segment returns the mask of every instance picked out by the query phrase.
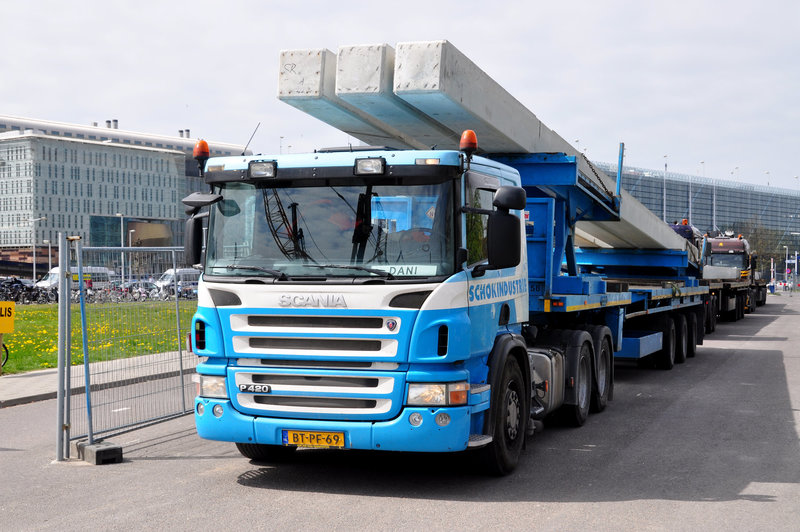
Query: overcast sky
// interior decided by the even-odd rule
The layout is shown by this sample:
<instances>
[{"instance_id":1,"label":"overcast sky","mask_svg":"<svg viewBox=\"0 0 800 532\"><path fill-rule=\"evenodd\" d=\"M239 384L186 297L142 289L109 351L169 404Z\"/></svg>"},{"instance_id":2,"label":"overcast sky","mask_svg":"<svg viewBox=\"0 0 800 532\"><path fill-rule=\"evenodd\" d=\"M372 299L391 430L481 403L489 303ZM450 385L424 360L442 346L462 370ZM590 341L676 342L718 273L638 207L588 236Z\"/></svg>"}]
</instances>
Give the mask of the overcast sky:
<instances>
[{"instance_id":1,"label":"overcast sky","mask_svg":"<svg viewBox=\"0 0 800 532\"><path fill-rule=\"evenodd\" d=\"M257 123L262 123L250 147L257 153L296 152L347 143L347 136L276 99L279 50L323 47L335 51L343 45L448 39L543 121L594 160L616 163L619 141L627 145L626 165L663 170L666 157L668 171L797 189L800 172L800 2L794 0L660 1L474 1L404 0L398 1L148 1L6 1L1 5L3 50L0 54L0 114L86 124L117 118L121 129L171 135L190 127L192 136L239 144L246 143Z\"/></svg>"}]
</instances>

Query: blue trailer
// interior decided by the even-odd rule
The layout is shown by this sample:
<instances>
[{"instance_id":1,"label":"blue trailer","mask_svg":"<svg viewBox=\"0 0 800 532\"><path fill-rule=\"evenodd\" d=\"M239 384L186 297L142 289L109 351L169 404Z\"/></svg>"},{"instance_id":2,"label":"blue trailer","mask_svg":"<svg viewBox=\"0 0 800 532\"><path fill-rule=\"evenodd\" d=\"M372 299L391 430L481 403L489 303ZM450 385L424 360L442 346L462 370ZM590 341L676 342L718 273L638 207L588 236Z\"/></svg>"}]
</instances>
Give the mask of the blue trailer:
<instances>
[{"instance_id":1,"label":"blue trailer","mask_svg":"<svg viewBox=\"0 0 800 532\"><path fill-rule=\"evenodd\" d=\"M691 261L684 250L589 249L576 246L575 226L580 219L613 224L620 216L621 196L595 184L581 173L575 157L562 154L474 155L476 141L466 133L460 150L394 150L371 147L321 150L311 153L208 158L202 147L196 152L210 191L187 196L186 258L203 269L190 341L193 352L204 359L197 369L196 427L201 438L234 442L243 456L258 460L286 459L299 447L436 452L472 451L491 473L507 474L517 465L525 440L554 415L581 426L590 412L602 412L613 395L615 358L653 360L666 370L690 357L701 340L706 289L688 274Z\"/></svg>"}]
</instances>

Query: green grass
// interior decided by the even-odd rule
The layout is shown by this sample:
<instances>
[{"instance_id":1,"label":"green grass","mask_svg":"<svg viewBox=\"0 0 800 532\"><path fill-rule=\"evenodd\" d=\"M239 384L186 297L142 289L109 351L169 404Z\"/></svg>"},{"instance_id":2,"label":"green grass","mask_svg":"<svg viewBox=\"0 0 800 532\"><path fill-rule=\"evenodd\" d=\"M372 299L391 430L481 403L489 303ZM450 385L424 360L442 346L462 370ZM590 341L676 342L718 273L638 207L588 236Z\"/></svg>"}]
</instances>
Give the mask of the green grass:
<instances>
[{"instance_id":1,"label":"green grass","mask_svg":"<svg viewBox=\"0 0 800 532\"><path fill-rule=\"evenodd\" d=\"M89 332L87 337L90 362L177 350L179 343L190 325L192 316L196 308L196 301L181 301L179 306L181 329L184 333L179 336L176 330L175 301L155 301L112 304L94 304L85 306ZM3 334L3 342L8 347L10 354L8 362L3 368L3 375L58 367L58 313L56 304L42 305L16 305L14 332ZM72 305L71 364L83 364L80 309L77 305Z\"/></svg>"}]
</instances>

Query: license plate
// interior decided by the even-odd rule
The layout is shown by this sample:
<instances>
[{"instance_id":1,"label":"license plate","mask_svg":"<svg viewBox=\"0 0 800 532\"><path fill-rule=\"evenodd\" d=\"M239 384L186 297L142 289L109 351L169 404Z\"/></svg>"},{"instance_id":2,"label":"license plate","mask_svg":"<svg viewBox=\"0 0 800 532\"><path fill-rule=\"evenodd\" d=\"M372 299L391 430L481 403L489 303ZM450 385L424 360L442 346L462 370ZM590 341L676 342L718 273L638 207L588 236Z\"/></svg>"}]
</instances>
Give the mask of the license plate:
<instances>
[{"instance_id":1,"label":"license plate","mask_svg":"<svg viewBox=\"0 0 800 532\"><path fill-rule=\"evenodd\" d=\"M286 430L282 430L282 443L285 445L295 445L305 447L343 448L345 444L344 432L319 432Z\"/></svg>"}]
</instances>

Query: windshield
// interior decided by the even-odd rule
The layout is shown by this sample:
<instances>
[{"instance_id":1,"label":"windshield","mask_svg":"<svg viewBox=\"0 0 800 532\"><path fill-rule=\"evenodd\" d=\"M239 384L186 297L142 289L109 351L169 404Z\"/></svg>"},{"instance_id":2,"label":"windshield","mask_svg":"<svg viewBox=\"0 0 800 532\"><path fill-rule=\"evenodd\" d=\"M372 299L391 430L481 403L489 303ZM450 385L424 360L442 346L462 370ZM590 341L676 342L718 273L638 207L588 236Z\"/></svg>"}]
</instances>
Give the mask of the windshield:
<instances>
[{"instance_id":1,"label":"windshield","mask_svg":"<svg viewBox=\"0 0 800 532\"><path fill-rule=\"evenodd\" d=\"M220 191L224 199L211 208L205 274L209 276L239 276L285 279L289 277L382 277L390 279L446 276L454 272L455 255L453 213L453 181L419 185L345 185L341 186L269 188L262 184L225 183Z\"/></svg>"},{"instance_id":2,"label":"windshield","mask_svg":"<svg viewBox=\"0 0 800 532\"><path fill-rule=\"evenodd\" d=\"M725 267L736 267L741 269L745 269L748 267L747 263L747 259L745 255L741 253L722 253L720 254L712 254L710 260L710 265Z\"/></svg>"}]
</instances>

